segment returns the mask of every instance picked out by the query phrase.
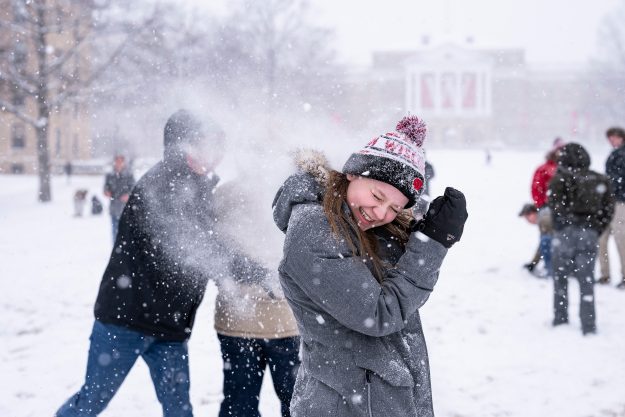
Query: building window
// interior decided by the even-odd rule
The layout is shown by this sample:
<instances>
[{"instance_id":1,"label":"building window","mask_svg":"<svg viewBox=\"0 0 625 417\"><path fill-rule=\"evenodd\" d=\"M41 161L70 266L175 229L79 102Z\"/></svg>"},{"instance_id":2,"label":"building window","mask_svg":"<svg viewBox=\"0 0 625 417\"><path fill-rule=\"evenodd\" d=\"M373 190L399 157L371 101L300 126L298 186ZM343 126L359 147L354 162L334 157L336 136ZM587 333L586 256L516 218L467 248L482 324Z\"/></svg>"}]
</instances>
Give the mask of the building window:
<instances>
[{"instance_id":1,"label":"building window","mask_svg":"<svg viewBox=\"0 0 625 417\"><path fill-rule=\"evenodd\" d=\"M26 45L18 40L16 40L12 53L12 59L14 64L17 69L23 69L26 65L28 57L28 53Z\"/></svg>"},{"instance_id":2,"label":"building window","mask_svg":"<svg viewBox=\"0 0 625 417\"><path fill-rule=\"evenodd\" d=\"M25 103L25 98L26 98L22 91L20 91L18 87L14 86L12 93L12 97L11 102L14 106L19 107L23 106Z\"/></svg>"},{"instance_id":3,"label":"building window","mask_svg":"<svg viewBox=\"0 0 625 417\"><path fill-rule=\"evenodd\" d=\"M13 125L12 130L12 149L21 149L25 148L26 144L25 130L23 125Z\"/></svg>"},{"instance_id":4,"label":"building window","mask_svg":"<svg viewBox=\"0 0 625 417\"><path fill-rule=\"evenodd\" d=\"M471 110L476 109L478 100L477 95L477 73L467 73L462 74L461 88L462 92L462 108Z\"/></svg>"},{"instance_id":5,"label":"building window","mask_svg":"<svg viewBox=\"0 0 625 417\"><path fill-rule=\"evenodd\" d=\"M418 101L423 109L434 109L435 107L434 96L435 98L435 79L433 73L425 73L421 75L421 90L420 100Z\"/></svg>"},{"instance_id":6,"label":"building window","mask_svg":"<svg viewBox=\"0 0 625 417\"><path fill-rule=\"evenodd\" d=\"M440 98L441 108L445 110L454 110L456 107L457 85L456 80L456 74L447 72L441 74L440 79Z\"/></svg>"},{"instance_id":7,"label":"building window","mask_svg":"<svg viewBox=\"0 0 625 417\"><path fill-rule=\"evenodd\" d=\"M457 71L445 68L439 70L435 69L428 69L416 68L408 72L407 81L406 105L411 111L444 117L464 117L487 116L491 114L491 99L490 76L488 69L477 68L473 71Z\"/></svg>"},{"instance_id":8,"label":"building window","mask_svg":"<svg viewBox=\"0 0 625 417\"><path fill-rule=\"evenodd\" d=\"M13 3L13 19L14 23L19 24L23 24L27 19L27 12L25 8L25 5L23 1L16 1L14 2Z\"/></svg>"},{"instance_id":9,"label":"building window","mask_svg":"<svg viewBox=\"0 0 625 417\"><path fill-rule=\"evenodd\" d=\"M61 131L58 127L56 130L56 134L55 153L56 157L60 157L61 153L61 139L62 139L61 135Z\"/></svg>"}]
</instances>

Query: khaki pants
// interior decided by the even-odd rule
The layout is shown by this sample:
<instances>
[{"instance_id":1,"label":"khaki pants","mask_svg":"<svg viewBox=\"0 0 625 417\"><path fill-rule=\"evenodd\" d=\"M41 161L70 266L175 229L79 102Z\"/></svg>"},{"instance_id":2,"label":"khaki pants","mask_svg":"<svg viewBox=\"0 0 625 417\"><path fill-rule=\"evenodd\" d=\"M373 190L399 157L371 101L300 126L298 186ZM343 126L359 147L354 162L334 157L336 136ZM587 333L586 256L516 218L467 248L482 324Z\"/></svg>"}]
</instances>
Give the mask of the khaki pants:
<instances>
[{"instance_id":1,"label":"khaki pants","mask_svg":"<svg viewBox=\"0 0 625 417\"><path fill-rule=\"evenodd\" d=\"M615 211L613 219L608 227L601 236L599 242L599 249L598 258L600 266L600 271L601 277L609 277L610 273L608 249L608 240L611 233L615 240L620 260L621 271L621 275L619 280L625 278L625 202L617 202L615 205Z\"/></svg>"}]
</instances>

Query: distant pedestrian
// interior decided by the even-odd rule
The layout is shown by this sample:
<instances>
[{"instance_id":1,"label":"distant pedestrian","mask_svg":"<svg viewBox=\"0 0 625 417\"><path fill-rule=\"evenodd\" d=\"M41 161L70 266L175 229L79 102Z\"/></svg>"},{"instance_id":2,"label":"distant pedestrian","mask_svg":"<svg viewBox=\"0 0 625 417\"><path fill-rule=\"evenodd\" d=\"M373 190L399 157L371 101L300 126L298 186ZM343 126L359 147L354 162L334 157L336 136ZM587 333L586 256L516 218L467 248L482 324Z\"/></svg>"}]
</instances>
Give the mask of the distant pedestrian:
<instances>
[{"instance_id":1,"label":"distant pedestrian","mask_svg":"<svg viewBox=\"0 0 625 417\"><path fill-rule=\"evenodd\" d=\"M73 171L73 166L70 160L68 160L65 164L63 168L66 176L66 181L68 184L71 183L71 178Z\"/></svg>"},{"instance_id":2,"label":"distant pedestrian","mask_svg":"<svg viewBox=\"0 0 625 417\"><path fill-rule=\"evenodd\" d=\"M117 234L119 222L125 205L134 186L135 180L131 171L126 166L125 156L117 154L114 159L113 171L105 176L104 194L110 201L109 212L111 219L113 243Z\"/></svg>"},{"instance_id":3,"label":"distant pedestrian","mask_svg":"<svg viewBox=\"0 0 625 417\"><path fill-rule=\"evenodd\" d=\"M598 282L602 284L606 284L610 282L610 271L608 249L608 240L611 234L614 237L620 261L620 274L618 281L617 288L621 289L625 289L625 129L618 127L613 127L607 130L606 135L611 145L614 149L606 161L606 173L610 181L615 200L615 208L614 217L609 225L601 236L599 248L600 277Z\"/></svg>"},{"instance_id":4,"label":"distant pedestrian","mask_svg":"<svg viewBox=\"0 0 625 417\"><path fill-rule=\"evenodd\" d=\"M554 275L554 313L553 326L569 323L568 308L569 304L568 289L568 278L575 277L579 283L580 293L580 316L583 335L596 332L596 321L594 291L594 269L599 236L608 226L613 216L614 202L608 178L589 169L590 165L590 155L580 144L570 143L560 149L557 160L558 168L549 185L550 196L548 202L553 214L554 234L552 243Z\"/></svg>"}]
</instances>

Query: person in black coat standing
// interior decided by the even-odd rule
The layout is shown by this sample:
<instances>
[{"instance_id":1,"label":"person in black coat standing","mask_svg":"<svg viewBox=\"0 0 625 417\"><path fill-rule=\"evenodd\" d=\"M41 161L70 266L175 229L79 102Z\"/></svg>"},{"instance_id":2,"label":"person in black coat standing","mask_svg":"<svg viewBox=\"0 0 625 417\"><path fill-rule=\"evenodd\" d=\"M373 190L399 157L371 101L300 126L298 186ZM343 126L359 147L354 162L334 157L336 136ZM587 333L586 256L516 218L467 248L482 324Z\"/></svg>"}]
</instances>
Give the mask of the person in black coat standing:
<instances>
[{"instance_id":1,"label":"person in black coat standing","mask_svg":"<svg viewBox=\"0 0 625 417\"><path fill-rule=\"evenodd\" d=\"M600 277L598 281L601 284L607 284L611 281L608 251L608 242L610 235L614 236L615 241L620 261L620 266L621 272L618 281L617 288L621 289L625 289L625 180L625 129L618 127L612 127L606 131L606 136L611 145L614 149L609 156L606 162L606 174L610 181L615 200L615 213L611 223L601 236L599 249Z\"/></svg>"},{"instance_id":2,"label":"person in black coat standing","mask_svg":"<svg viewBox=\"0 0 625 417\"><path fill-rule=\"evenodd\" d=\"M85 382L81 389L57 411L57 417L98 415L107 405L138 358L142 357L147 364L165 417L192 417L192 409L189 399L189 375L187 341L191 334L197 309L204 295L207 281L228 275L243 280L262 280L267 271L226 245L214 229L216 218L213 211L213 191L219 180L213 171L222 158L224 134L217 124L209 120L200 121L188 111L180 110L170 117L164 129L164 159L148 171L135 186L122 213L114 247L102 279L94 309L95 320L92 332Z\"/></svg>"},{"instance_id":3,"label":"person in black coat standing","mask_svg":"<svg viewBox=\"0 0 625 417\"><path fill-rule=\"evenodd\" d=\"M611 221L614 210L614 202L608 178L589 169L590 165L590 155L580 144L570 143L560 149L557 159L557 170L549 184L549 195L548 204L552 212L554 232L552 243L554 278L554 326L568 323L568 277L574 277L578 280L581 294L579 311L583 335L596 332L596 322L594 292L594 268L598 245L598 238Z\"/></svg>"}]
</instances>

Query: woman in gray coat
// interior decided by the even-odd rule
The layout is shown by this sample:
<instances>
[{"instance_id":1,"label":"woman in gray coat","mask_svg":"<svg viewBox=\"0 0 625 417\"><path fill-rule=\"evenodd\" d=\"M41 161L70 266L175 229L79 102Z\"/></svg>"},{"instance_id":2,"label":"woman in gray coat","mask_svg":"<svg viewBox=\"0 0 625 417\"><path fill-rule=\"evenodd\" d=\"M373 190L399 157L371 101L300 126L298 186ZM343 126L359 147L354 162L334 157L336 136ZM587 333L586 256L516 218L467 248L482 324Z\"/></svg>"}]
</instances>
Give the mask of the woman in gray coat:
<instances>
[{"instance_id":1,"label":"woman in gray coat","mask_svg":"<svg viewBox=\"0 0 625 417\"><path fill-rule=\"evenodd\" d=\"M361 150L351 155L341 172L327 170L319 157L299 160L301 172L290 177L278 192L274 202L274 218L279 228L286 233L283 257L279 270L281 283L300 330L302 359L291 404L291 413L293 417L332 416L433 416L428 358L418 310L428 298L437 280L439 269L449 247L460 239L467 216L464 195L449 187L444 195L434 200L423 220L416 223L405 209L412 207L420 196L424 179L424 159L421 147L426 133L425 124L414 115L400 120L396 130L373 139ZM417 237L417 230L427 237Z\"/></svg>"}]
</instances>

